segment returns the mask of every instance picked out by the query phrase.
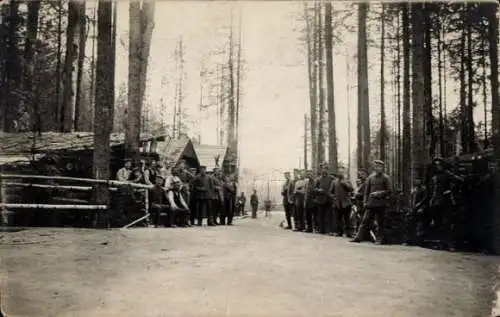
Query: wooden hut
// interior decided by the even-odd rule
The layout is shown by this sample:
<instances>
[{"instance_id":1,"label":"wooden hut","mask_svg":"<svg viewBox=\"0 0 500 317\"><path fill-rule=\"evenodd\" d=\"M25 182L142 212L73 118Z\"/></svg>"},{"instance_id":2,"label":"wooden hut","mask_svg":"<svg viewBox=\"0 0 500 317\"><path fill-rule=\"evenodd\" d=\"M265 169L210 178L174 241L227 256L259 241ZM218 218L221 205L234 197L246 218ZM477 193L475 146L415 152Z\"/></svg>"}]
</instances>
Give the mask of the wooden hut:
<instances>
[{"instance_id":1,"label":"wooden hut","mask_svg":"<svg viewBox=\"0 0 500 317\"><path fill-rule=\"evenodd\" d=\"M188 137L183 135L177 139L172 139L161 142L158 142L155 152L158 154L160 160L164 160L175 166L180 160L184 160L188 167L198 168L200 165L192 140Z\"/></svg>"},{"instance_id":2,"label":"wooden hut","mask_svg":"<svg viewBox=\"0 0 500 317\"><path fill-rule=\"evenodd\" d=\"M227 147L224 146L214 145L195 144L194 147L196 154L201 165L207 166L207 171L213 171L214 168L217 167L223 168L223 166L227 165Z\"/></svg>"},{"instance_id":3,"label":"wooden hut","mask_svg":"<svg viewBox=\"0 0 500 317\"><path fill-rule=\"evenodd\" d=\"M8 159L14 157L31 158L32 161L42 161L50 157L52 160L56 160L56 166L63 168L68 163L72 163L76 168L75 175L69 175L67 176L91 177L92 164L93 158L93 133L87 132L61 133L47 132L39 136L32 133L0 133L0 159L7 161L13 161ZM125 151L125 133L112 133L110 137L111 159L110 163L111 175L114 176L123 163ZM166 136L155 136L148 134L142 134L140 137L141 155L145 157L151 157L157 159L158 155L156 151L158 143L165 140Z\"/></svg>"}]
</instances>

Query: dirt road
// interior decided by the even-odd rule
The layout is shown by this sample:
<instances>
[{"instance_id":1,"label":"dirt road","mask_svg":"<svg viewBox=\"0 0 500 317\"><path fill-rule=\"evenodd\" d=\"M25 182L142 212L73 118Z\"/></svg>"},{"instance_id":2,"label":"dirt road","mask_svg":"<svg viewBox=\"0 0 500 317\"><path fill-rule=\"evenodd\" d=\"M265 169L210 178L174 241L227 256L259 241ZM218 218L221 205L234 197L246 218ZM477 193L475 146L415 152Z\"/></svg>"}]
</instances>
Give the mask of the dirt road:
<instances>
[{"instance_id":1,"label":"dirt road","mask_svg":"<svg viewBox=\"0 0 500 317\"><path fill-rule=\"evenodd\" d=\"M285 231L277 226L281 219L278 214L271 219L239 219L233 227L212 227L177 229L139 229L108 231L63 229L37 229L12 233L0 232L0 272L3 310L9 316L94 316L98 317L113 316L127 317L172 316L237 316L302 317L323 316L364 317L418 316L433 317L447 316L480 317L490 316L493 297L494 274L497 270L498 258L436 251L398 246L377 246L370 244L351 244L345 239Z\"/></svg>"}]
</instances>

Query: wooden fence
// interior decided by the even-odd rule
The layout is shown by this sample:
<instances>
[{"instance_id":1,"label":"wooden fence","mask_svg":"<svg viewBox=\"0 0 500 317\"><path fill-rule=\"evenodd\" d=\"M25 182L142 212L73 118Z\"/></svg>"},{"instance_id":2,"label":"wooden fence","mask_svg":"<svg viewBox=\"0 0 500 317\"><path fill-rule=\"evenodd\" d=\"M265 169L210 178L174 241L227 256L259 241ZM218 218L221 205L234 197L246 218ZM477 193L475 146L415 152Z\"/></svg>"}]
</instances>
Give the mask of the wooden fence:
<instances>
[{"instance_id":1,"label":"wooden fence","mask_svg":"<svg viewBox=\"0 0 500 317\"><path fill-rule=\"evenodd\" d=\"M93 190L94 186L73 186L54 184L39 184L32 182L23 183L21 182L5 182L5 180L14 179L55 181L67 181L84 183L96 185L99 184L105 184L109 191L117 191L119 186L125 186L140 190L144 190L145 210L145 215L124 226L123 228L128 228L139 222L149 218L149 191L154 185L139 184L121 181L96 179L67 177L63 176L29 175L17 174L0 174L0 209L4 222L8 212L7 209L35 209L58 210L108 210L110 206L104 205L90 204L89 202L77 199L63 199L72 204L50 204L16 203L6 203L6 197L5 190L7 186L16 187L28 187L46 189L57 189L77 191L84 191L88 192Z\"/></svg>"}]
</instances>

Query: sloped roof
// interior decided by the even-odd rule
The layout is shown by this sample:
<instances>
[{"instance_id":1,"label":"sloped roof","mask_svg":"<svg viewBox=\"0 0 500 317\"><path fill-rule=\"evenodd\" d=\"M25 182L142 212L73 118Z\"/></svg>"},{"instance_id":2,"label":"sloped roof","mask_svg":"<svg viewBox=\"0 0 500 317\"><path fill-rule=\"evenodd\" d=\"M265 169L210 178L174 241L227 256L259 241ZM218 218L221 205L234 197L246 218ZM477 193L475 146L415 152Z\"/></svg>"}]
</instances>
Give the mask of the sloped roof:
<instances>
[{"instance_id":1,"label":"sloped roof","mask_svg":"<svg viewBox=\"0 0 500 317\"><path fill-rule=\"evenodd\" d=\"M208 171L212 170L216 167L216 163L215 158L219 156L218 162L220 167L221 167L225 157L227 149L226 147L217 145L211 145L195 144L194 146L200 165L205 165Z\"/></svg>"},{"instance_id":2,"label":"sloped roof","mask_svg":"<svg viewBox=\"0 0 500 317\"><path fill-rule=\"evenodd\" d=\"M57 151L70 151L89 150L93 149L93 133L89 132L57 133L58 132L45 132L40 136L36 135L35 146L33 150L33 133L29 132L25 133L8 133L0 132L0 153L13 155L17 154L30 153L34 150L35 153L43 153ZM125 133L112 133L110 136L110 147L121 145L125 142ZM141 134L140 141L160 140L165 138L165 136L154 136L150 134Z\"/></svg>"},{"instance_id":3,"label":"sloped roof","mask_svg":"<svg viewBox=\"0 0 500 317\"><path fill-rule=\"evenodd\" d=\"M182 136L177 139L172 139L168 141L164 142L159 142L157 146L157 151L161 158L163 158L174 163L178 162L181 157L184 156L194 159L197 159L197 154L195 150L192 142L190 138L186 136Z\"/></svg>"}]
</instances>

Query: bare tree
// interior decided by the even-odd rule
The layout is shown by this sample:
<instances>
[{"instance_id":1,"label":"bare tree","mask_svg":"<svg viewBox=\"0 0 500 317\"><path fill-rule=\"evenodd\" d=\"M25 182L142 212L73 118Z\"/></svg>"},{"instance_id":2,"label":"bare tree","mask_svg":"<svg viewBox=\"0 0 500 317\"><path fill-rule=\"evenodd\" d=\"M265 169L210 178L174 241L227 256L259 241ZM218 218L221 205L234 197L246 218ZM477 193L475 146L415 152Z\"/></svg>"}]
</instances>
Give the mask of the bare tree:
<instances>
[{"instance_id":1,"label":"bare tree","mask_svg":"<svg viewBox=\"0 0 500 317\"><path fill-rule=\"evenodd\" d=\"M80 124L81 111L83 96L83 80L84 66L86 43L88 35L88 27L86 22L87 18L85 12L86 7L85 2L77 2L78 12L78 19L77 23L79 24L78 28L79 32L78 37L78 53L76 85L75 108L74 122L73 129L78 132L81 129Z\"/></svg>"},{"instance_id":2,"label":"bare tree","mask_svg":"<svg viewBox=\"0 0 500 317\"><path fill-rule=\"evenodd\" d=\"M100 0L98 4L98 43L97 47L96 92L96 102L94 124L94 145L93 168L93 177L97 179L110 179L109 163L110 159L110 149L109 145L111 128L110 121L111 108L114 107L114 96L109 93L113 88L114 82L110 80L110 76L115 70L115 56L112 47L112 2L103 0ZM95 202L98 204L104 204L109 205L109 193L106 184L96 186L95 195ZM99 226L105 226L102 217L99 222Z\"/></svg>"},{"instance_id":3,"label":"bare tree","mask_svg":"<svg viewBox=\"0 0 500 317\"><path fill-rule=\"evenodd\" d=\"M366 23L368 7L368 3L358 3L358 71L358 127L358 160L357 158L358 168L363 168L367 169L369 165L369 160L371 149L370 129L369 118L370 120L369 109L368 71L367 48L367 28Z\"/></svg>"},{"instance_id":4,"label":"bare tree","mask_svg":"<svg viewBox=\"0 0 500 317\"><path fill-rule=\"evenodd\" d=\"M128 107L127 111L128 121L126 132L126 150L134 161L138 161L140 156L139 150L141 123L142 108L144 99L147 69L152 33L154 25L153 19L155 6L155 2L146 1L142 3L142 8L140 2L132 1L129 5L129 66L128 89Z\"/></svg>"},{"instance_id":5,"label":"bare tree","mask_svg":"<svg viewBox=\"0 0 500 317\"><path fill-rule=\"evenodd\" d=\"M336 132L336 118L335 114L334 91L333 61L333 47L332 42L333 38L332 21L332 2L325 2L325 34L326 56L327 97L328 115L328 125L329 147L329 165L333 170L337 171L338 167L337 145Z\"/></svg>"}]
</instances>

